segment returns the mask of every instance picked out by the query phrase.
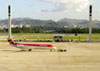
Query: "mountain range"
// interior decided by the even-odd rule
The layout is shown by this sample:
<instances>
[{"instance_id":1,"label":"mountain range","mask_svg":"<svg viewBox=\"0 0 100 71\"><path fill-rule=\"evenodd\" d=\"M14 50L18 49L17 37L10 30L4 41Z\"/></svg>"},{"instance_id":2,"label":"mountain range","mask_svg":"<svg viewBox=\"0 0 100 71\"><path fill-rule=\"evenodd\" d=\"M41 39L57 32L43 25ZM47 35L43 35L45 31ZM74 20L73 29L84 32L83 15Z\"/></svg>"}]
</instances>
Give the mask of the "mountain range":
<instances>
[{"instance_id":1,"label":"mountain range","mask_svg":"<svg viewBox=\"0 0 100 71\"><path fill-rule=\"evenodd\" d=\"M88 26L88 20L84 20L80 19L82 20L78 19L74 19L66 18L56 21L52 20L45 20L35 19L29 18L25 17L27 18L13 18L12 20L12 24L15 25L21 25L19 24L25 25L29 24L30 25L33 27L37 26L41 26L52 27L67 27L65 28L69 27L67 28L73 28L77 27L82 28L87 28ZM94 25L92 26L95 28L100 28L100 21L96 20L94 21L93 22ZM3 19L5 20L0 20L0 26L4 25L8 25L8 19Z\"/></svg>"}]
</instances>

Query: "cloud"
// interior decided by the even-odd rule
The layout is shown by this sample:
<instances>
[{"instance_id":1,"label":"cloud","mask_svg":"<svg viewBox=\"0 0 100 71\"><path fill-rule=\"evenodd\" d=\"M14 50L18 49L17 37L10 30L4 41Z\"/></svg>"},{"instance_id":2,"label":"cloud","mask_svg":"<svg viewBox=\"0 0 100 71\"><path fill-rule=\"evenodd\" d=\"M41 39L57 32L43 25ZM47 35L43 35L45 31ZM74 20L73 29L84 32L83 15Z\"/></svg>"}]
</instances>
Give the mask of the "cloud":
<instances>
[{"instance_id":1,"label":"cloud","mask_svg":"<svg viewBox=\"0 0 100 71\"><path fill-rule=\"evenodd\" d=\"M71 11L75 11L80 12L86 8L87 8L90 2L90 0L40 0L44 2L49 2L54 4L55 5L53 9L49 10L50 9L44 9L41 11L46 12L50 11L53 12L57 12L64 11L62 12Z\"/></svg>"}]
</instances>

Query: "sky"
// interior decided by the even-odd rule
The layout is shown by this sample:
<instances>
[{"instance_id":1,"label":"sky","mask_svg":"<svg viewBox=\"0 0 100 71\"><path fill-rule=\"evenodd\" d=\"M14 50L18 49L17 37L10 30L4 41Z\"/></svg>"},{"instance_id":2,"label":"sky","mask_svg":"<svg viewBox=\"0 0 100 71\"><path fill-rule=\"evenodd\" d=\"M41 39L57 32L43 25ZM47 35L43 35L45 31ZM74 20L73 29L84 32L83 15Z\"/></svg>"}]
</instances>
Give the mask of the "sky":
<instances>
[{"instance_id":1,"label":"sky","mask_svg":"<svg viewBox=\"0 0 100 71\"><path fill-rule=\"evenodd\" d=\"M93 6L93 20L100 20L100 0L0 0L0 19L7 19L8 17L8 5L11 5L12 9L12 18L20 18L27 17L35 19L48 20L59 20L65 18L80 19L84 19L88 20L89 5L92 4Z\"/></svg>"}]
</instances>

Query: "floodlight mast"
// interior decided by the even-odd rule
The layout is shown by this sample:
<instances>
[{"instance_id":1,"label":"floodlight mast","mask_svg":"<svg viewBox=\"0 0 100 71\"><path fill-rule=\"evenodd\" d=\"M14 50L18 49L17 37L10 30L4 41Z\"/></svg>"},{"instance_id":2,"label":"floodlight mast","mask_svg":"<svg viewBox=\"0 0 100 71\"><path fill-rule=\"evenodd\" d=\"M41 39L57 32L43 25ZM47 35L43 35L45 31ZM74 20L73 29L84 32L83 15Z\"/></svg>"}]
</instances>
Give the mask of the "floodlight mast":
<instances>
[{"instance_id":1,"label":"floodlight mast","mask_svg":"<svg viewBox=\"0 0 100 71\"><path fill-rule=\"evenodd\" d=\"M8 39L11 39L12 38L11 33L11 6L9 4L8 9Z\"/></svg>"},{"instance_id":2,"label":"floodlight mast","mask_svg":"<svg viewBox=\"0 0 100 71\"><path fill-rule=\"evenodd\" d=\"M89 8L89 42L92 42L92 5L90 5Z\"/></svg>"}]
</instances>

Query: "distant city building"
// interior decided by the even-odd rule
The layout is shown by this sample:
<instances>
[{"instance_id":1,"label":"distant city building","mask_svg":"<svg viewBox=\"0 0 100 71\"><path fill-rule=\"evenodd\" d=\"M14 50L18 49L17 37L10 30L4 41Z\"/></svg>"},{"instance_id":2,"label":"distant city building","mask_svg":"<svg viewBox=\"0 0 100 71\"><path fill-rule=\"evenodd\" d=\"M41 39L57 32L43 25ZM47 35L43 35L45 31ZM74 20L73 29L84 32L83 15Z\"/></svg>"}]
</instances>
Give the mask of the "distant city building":
<instances>
[{"instance_id":1,"label":"distant city building","mask_svg":"<svg viewBox=\"0 0 100 71\"><path fill-rule=\"evenodd\" d=\"M17 27L22 28L24 26L21 24Z\"/></svg>"},{"instance_id":2,"label":"distant city building","mask_svg":"<svg viewBox=\"0 0 100 71\"><path fill-rule=\"evenodd\" d=\"M68 26L64 26L64 28L68 28Z\"/></svg>"},{"instance_id":3,"label":"distant city building","mask_svg":"<svg viewBox=\"0 0 100 71\"><path fill-rule=\"evenodd\" d=\"M2 25L1 24L0 29L4 29L8 27L6 25Z\"/></svg>"},{"instance_id":4,"label":"distant city building","mask_svg":"<svg viewBox=\"0 0 100 71\"><path fill-rule=\"evenodd\" d=\"M73 28L77 28L77 25L75 24L74 23Z\"/></svg>"},{"instance_id":5,"label":"distant city building","mask_svg":"<svg viewBox=\"0 0 100 71\"><path fill-rule=\"evenodd\" d=\"M31 27L31 25L28 24L24 25L24 26L28 28L29 27Z\"/></svg>"},{"instance_id":6,"label":"distant city building","mask_svg":"<svg viewBox=\"0 0 100 71\"><path fill-rule=\"evenodd\" d=\"M27 24L25 25L21 25L23 24L16 25L12 24L12 28L22 28L23 26L26 27L30 27L32 26Z\"/></svg>"}]
</instances>

